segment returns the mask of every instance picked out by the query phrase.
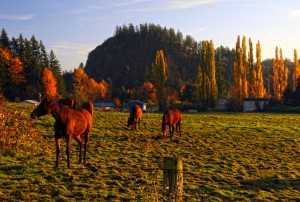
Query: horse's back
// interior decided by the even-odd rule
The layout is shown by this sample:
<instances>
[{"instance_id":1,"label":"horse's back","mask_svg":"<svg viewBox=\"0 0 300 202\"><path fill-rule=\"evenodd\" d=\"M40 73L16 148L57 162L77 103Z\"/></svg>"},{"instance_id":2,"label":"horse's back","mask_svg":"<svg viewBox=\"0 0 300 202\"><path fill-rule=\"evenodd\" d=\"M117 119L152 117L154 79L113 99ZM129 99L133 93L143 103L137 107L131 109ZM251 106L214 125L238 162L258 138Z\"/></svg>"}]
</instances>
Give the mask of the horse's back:
<instances>
[{"instance_id":1,"label":"horse's back","mask_svg":"<svg viewBox=\"0 0 300 202\"><path fill-rule=\"evenodd\" d=\"M171 122L168 124L175 124L181 121L182 117L181 112L177 109L173 109L171 110L167 110L164 114L165 120L167 117L168 121L169 122Z\"/></svg>"},{"instance_id":2,"label":"horse's back","mask_svg":"<svg viewBox=\"0 0 300 202\"><path fill-rule=\"evenodd\" d=\"M133 107L132 105L130 112L130 116L133 118L141 118L142 116L142 110L140 106L138 105L134 105Z\"/></svg>"}]
</instances>

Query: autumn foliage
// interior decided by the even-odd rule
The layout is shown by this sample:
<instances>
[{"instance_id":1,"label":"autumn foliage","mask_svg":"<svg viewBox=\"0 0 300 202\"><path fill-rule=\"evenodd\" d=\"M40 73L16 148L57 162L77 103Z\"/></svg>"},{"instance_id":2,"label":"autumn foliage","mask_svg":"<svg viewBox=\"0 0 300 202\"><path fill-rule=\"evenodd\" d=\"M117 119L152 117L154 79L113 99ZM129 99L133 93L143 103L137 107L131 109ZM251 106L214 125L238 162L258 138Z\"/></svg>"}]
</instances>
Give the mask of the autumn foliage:
<instances>
[{"instance_id":1,"label":"autumn foliage","mask_svg":"<svg viewBox=\"0 0 300 202\"><path fill-rule=\"evenodd\" d=\"M99 82L98 82L91 78L89 78L82 68L78 68L74 70L73 78L73 93L78 101L81 102L89 100L90 101L98 101L105 100L107 97L107 92L108 84L103 80Z\"/></svg>"},{"instance_id":2,"label":"autumn foliage","mask_svg":"<svg viewBox=\"0 0 300 202\"><path fill-rule=\"evenodd\" d=\"M44 68L43 77L43 82L45 89L45 95L51 97L56 97L57 95L57 85L56 87L57 83L56 80L52 72L49 68Z\"/></svg>"}]
</instances>

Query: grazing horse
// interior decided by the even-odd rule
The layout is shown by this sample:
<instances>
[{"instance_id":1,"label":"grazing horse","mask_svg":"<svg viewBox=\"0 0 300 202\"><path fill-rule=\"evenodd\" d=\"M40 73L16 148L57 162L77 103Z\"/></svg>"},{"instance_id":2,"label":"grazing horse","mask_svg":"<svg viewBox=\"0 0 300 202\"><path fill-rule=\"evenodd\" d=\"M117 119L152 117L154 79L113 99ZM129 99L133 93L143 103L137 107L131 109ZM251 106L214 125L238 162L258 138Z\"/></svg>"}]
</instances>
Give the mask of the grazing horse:
<instances>
[{"instance_id":1,"label":"grazing horse","mask_svg":"<svg viewBox=\"0 0 300 202\"><path fill-rule=\"evenodd\" d=\"M127 127L128 127L135 129L136 129L136 124L138 123L140 127L140 122L142 115L142 110L139 105L135 105L130 108L130 117L128 119Z\"/></svg>"},{"instance_id":2,"label":"grazing horse","mask_svg":"<svg viewBox=\"0 0 300 202\"><path fill-rule=\"evenodd\" d=\"M181 130L181 126L182 116L180 111L176 109L172 109L174 110L168 110L164 112L162 120L162 127L163 135L166 135L166 125L169 125L170 139L173 137L175 128L174 125L176 125L176 132L180 132ZM180 135L181 137L181 132Z\"/></svg>"},{"instance_id":3,"label":"grazing horse","mask_svg":"<svg viewBox=\"0 0 300 202\"><path fill-rule=\"evenodd\" d=\"M57 101L64 105L70 107L68 108L75 109L76 107L76 103L74 99L72 98L62 98Z\"/></svg>"},{"instance_id":4,"label":"grazing horse","mask_svg":"<svg viewBox=\"0 0 300 202\"><path fill-rule=\"evenodd\" d=\"M60 150L61 144L61 137L65 137L67 144L66 152L67 158L67 167L70 168L70 152L71 138L73 137L78 142L80 147L79 158L79 162L82 163L82 146L84 146L84 154L83 163L86 163L86 154L89 138L90 140L90 133L92 126L92 111L88 111L86 108L82 108L74 110L69 108L58 102L53 101L51 98L46 97L42 101L37 107L31 114L31 118L36 119L42 116L47 115L51 113L55 120L54 128L56 145L56 167L58 167ZM84 145L81 137L83 133L85 137ZM93 105L91 103L84 105Z\"/></svg>"}]
</instances>

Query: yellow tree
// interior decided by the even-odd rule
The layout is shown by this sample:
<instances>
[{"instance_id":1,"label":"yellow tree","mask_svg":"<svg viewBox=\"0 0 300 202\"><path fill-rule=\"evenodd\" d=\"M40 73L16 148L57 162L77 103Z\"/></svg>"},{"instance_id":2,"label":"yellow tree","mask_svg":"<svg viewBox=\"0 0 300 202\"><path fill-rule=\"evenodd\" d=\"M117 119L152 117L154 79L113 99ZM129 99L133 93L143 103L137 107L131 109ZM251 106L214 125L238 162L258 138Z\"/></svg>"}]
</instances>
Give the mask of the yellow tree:
<instances>
[{"instance_id":1,"label":"yellow tree","mask_svg":"<svg viewBox=\"0 0 300 202\"><path fill-rule=\"evenodd\" d=\"M159 108L160 111L163 111L167 109L168 99L167 101L166 86L167 77L166 74L167 66L164 55L163 50L160 50L156 52L156 56L155 63L153 67L154 81L155 87L157 91L157 96Z\"/></svg>"},{"instance_id":2,"label":"yellow tree","mask_svg":"<svg viewBox=\"0 0 300 202\"><path fill-rule=\"evenodd\" d=\"M280 100L281 96L280 98L280 89L279 72L279 60L278 51L278 47L276 47L275 52L275 59L273 61L273 85L274 97L276 100Z\"/></svg>"},{"instance_id":3,"label":"yellow tree","mask_svg":"<svg viewBox=\"0 0 300 202\"><path fill-rule=\"evenodd\" d=\"M289 72L287 67L284 67L284 62L283 58L282 49L280 48L278 57L278 47L276 47L275 54L275 58L273 61L273 83L274 97L276 100L280 100L282 97L284 91L287 87L288 83L288 74Z\"/></svg>"},{"instance_id":4,"label":"yellow tree","mask_svg":"<svg viewBox=\"0 0 300 202\"><path fill-rule=\"evenodd\" d=\"M284 61L282 51L282 49L280 49L280 55L279 68L280 72L279 70L280 76L279 75L280 85L280 96L282 97L284 90L287 88L288 84L288 72L289 74L288 68L284 66Z\"/></svg>"},{"instance_id":5,"label":"yellow tree","mask_svg":"<svg viewBox=\"0 0 300 202\"><path fill-rule=\"evenodd\" d=\"M200 101L205 103L212 107L213 107L217 99L218 93L218 89L216 81L216 69L215 62L214 45L212 40L208 41L202 41L202 43L200 51L200 60L198 70L198 81L199 95Z\"/></svg>"},{"instance_id":6,"label":"yellow tree","mask_svg":"<svg viewBox=\"0 0 300 202\"><path fill-rule=\"evenodd\" d=\"M52 72L49 68L45 67L43 72L43 76L42 80L45 88L45 95L48 97L56 97L57 95L57 82Z\"/></svg>"},{"instance_id":7,"label":"yellow tree","mask_svg":"<svg viewBox=\"0 0 300 202\"><path fill-rule=\"evenodd\" d=\"M243 44L241 49L240 44L240 36L238 36L236 44L236 49L235 60L233 70L234 77L233 80L233 85L232 90L233 88L233 94L240 108L242 105L242 99L246 97L248 97L248 84L246 74L246 57L244 56L246 47L246 45L245 36L243 39Z\"/></svg>"},{"instance_id":8,"label":"yellow tree","mask_svg":"<svg viewBox=\"0 0 300 202\"><path fill-rule=\"evenodd\" d=\"M247 51L246 38L247 37L243 36L242 43L242 52L241 50L242 56L242 63L240 69L241 67L241 74L242 90L242 98L244 98L248 97L248 83L246 73L247 75Z\"/></svg>"},{"instance_id":9,"label":"yellow tree","mask_svg":"<svg viewBox=\"0 0 300 202\"><path fill-rule=\"evenodd\" d=\"M262 68L261 61L261 52L260 41L258 41L256 47L256 60L255 77L255 97L262 98L263 98L265 94L265 90L263 80Z\"/></svg>"},{"instance_id":10,"label":"yellow tree","mask_svg":"<svg viewBox=\"0 0 300 202\"><path fill-rule=\"evenodd\" d=\"M256 97L255 89L255 85L256 73L254 66L253 51L253 44L251 38L249 38L249 44L248 61L248 69L249 73L248 80L248 93L249 97Z\"/></svg>"},{"instance_id":11,"label":"yellow tree","mask_svg":"<svg viewBox=\"0 0 300 202\"><path fill-rule=\"evenodd\" d=\"M300 68L298 62L298 58L297 51L295 48L294 53L294 65L293 80L293 91L295 91L297 86L297 81L300 75Z\"/></svg>"},{"instance_id":12,"label":"yellow tree","mask_svg":"<svg viewBox=\"0 0 300 202\"><path fill-rule=\"evenodd\" d=\"M73 79L73 93L75 98L77 102L81 103L88 100L87 86L88 84L89 79L88 77L82 68L78 68L74 70Z\"/></svg>"}]
</instances>

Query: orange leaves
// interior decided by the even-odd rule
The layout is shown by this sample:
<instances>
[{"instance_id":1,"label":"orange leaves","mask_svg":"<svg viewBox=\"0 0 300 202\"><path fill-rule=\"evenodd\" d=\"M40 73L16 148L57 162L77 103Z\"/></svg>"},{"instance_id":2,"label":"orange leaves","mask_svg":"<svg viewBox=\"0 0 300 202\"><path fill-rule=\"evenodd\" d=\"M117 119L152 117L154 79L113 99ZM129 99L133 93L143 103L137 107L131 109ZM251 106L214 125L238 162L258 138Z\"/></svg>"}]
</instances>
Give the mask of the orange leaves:
<instances>
[{"instance_id":1,"label":"orange leaves","mask_svg":"<svg viewBox=\"0 0 300 202\"><path fill-rule=\"evenodd\" d=\"M57 82L52 72L49 68L44 68L43 79L43 83L45 87L45 95L50 97L54 97L57 96L57 85L56 87Z\"/></svg>"},{"instance_id":2,"label":"orange leaves","mask_svg":"<svg viewBox=\"0 0 300 202\"><path fill-rule=\"evenodd\" d=\"M23 71L23 64L19 58L12 53L10 49L4 49L0 47L0 61L7 67L9 74L9 82L15 83L16 84L20 84L25 83L25 77Z\"/></svg>"},{"instance_id":3,"label":"orange leaves","mask_svg":"<svg viewBox=\"0 0 300 202\"><path fill-rule=\"evenodd\" d=\"M93 101L99 101L105 99L107 94L107 90L108 84L103 80L99 83L93 79L88 77L88 76L84 71L82 68L79 68L74 71L73 80L74 81L73 85L73 89L74 93L83 98L86 99Z\"/></svg>"}]
</instances>

